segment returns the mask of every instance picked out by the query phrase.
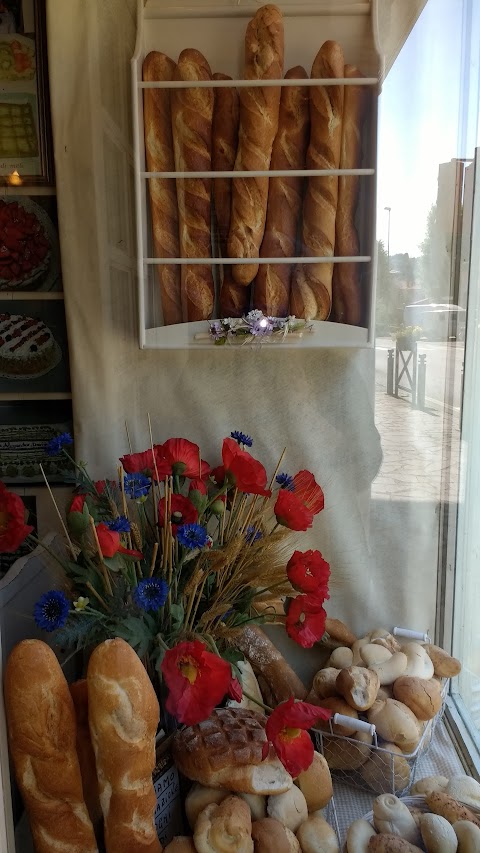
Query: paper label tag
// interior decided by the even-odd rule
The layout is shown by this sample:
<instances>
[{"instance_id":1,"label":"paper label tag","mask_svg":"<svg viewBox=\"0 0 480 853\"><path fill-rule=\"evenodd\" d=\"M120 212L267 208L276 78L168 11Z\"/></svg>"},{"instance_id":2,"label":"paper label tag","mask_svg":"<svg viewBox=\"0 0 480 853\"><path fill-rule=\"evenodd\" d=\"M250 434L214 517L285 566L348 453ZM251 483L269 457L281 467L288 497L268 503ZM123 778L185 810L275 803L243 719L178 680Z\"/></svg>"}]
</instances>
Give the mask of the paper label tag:
<instances>
[{"instance_id":1,"label":"paper label tag","mask_svg":"<svg viewBox=\"0 0 480 853\"><path fill-rule=\"evenodd\" d=\"M168 844L175 835L182 834L183 829L179 778L177 769L173 762L171 755L169 753L159 758L153 774L154 787L157 799L155 811L155 823L159 840L164 845Z\"/></svg>"}]
</instances>

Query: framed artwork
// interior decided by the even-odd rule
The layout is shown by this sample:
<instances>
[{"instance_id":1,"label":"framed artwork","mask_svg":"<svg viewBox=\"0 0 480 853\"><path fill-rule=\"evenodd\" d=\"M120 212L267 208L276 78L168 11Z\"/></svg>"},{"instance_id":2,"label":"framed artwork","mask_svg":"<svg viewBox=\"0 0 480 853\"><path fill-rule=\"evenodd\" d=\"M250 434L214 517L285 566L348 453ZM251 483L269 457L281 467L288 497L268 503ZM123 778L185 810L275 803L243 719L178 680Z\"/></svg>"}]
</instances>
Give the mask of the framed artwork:
<instances>
[{"instance_id":1,"label":"framed artwork","mask_svg":"<svg viewBox=\"0 0 480 853\"><path fill-rule=\"evenodd\" d=\"M0 183L12 186L52 185L54 181L48 79L45 0L0 0Z\"/></svg>"},{"instance_id":2,"label":"framed artwork","mask_svg":"<svg viewBox=\"0 0 480 853\"><path fill-rule=\"evenodd\" d=\"M45 484L39 466L40 462L50 485L64 485L73 473L72 465L61 451L52 456L46 454L45 447L51 439L60 433L68 432L73 436L73 426L71 401L43 401L40 407L36 401L9 402L0 402L0 480L6 484L30 486ZM72 444L68 449L71 456L75 452Z\"/></svg>"},{"instance_id":3,"label":"framed artwork","mask_svg":"<svg viewBox=\"0 0 480 853\"><path fill-rule=\"evenodd\" d=\"M58 291L62 290L60 254L57 219L56 197L51 195L41 195L31 196L9 194L0 199L0 298L5 293L13 293Z\"/></svg>"},{"instance_id":4,"label":"framed artwork","mask_svg":"<svg viewBox=\"0 0 480 853\"><path fill-rule=\"evenodd\" d=\"M36 393L45 394L70 392L67 333L63 300L18 300L0 300L0 392L4 394Z\"/></svg>"}]
</instances>

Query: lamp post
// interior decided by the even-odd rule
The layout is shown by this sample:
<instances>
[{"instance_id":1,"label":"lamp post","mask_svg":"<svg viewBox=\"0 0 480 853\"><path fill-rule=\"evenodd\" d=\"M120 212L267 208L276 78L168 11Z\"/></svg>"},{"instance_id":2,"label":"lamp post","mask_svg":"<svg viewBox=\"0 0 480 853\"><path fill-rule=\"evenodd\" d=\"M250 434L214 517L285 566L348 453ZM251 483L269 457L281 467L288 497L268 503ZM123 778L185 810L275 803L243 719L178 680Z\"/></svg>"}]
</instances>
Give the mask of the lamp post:
<instances>
[{"instance_id":1,"label":"lamp post","mask_svg":"<svg viewBox=\"0 0 480 853\"><path fill-rule=\"evenodd\" d=\"M390 225L391 207L385 205L384 210L388 212L387 238L387 247L388 267L388 271L390 268Z\"/></svg>"}]
</instances>

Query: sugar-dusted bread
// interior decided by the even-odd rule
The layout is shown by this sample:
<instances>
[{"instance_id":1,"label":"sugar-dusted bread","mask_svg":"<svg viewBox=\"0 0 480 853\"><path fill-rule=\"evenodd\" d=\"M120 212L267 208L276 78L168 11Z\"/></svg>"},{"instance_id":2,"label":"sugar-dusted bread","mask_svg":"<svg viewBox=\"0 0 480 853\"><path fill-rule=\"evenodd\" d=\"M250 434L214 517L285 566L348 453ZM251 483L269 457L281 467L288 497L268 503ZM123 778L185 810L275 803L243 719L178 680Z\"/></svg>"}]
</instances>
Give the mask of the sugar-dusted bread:
<instances>
[{"instance_id":1,"label":"sugar-dusted bread","mask_svg":"<svg viewBox=\"0 0 480 853\"><path fill-rule=\"evenodd\" d=\"M173 742L173 756L179 770L189 779L211 787L225 788L231 791L262 794L280 793L290 789L293 781L271 749L266 759L262 761L263 747L266 741L265 728L266 718L259 713L245 709L220 708L213 711L212 715L206 720L177 732Z\"/></svg>"}]
</instances>

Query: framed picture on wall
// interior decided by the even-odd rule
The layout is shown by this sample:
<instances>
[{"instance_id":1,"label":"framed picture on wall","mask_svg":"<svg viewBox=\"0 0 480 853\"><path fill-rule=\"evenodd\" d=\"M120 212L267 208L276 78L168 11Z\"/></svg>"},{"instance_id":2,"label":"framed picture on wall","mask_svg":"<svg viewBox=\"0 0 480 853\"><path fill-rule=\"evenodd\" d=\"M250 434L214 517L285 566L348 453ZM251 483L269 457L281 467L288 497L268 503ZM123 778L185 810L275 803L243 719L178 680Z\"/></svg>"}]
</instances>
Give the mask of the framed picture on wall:
<instances>
[{"instance_id":1,"label":"framed picture on wall","mask_svg":"<svg viewBox=\"0 0 480 853\"><path fill-rule=\"evenodd\" d=\"M71 401L43 401L40 407L36 401L0 402L0 480L7 484L32 486L45 484L39 465L41 464L49 483L53 485L63 484L69 481L73 472L73 466L61 450L56 453L47 453L45 449L50 440L59 434L67 432L73 435L72 409ZM74 452L73 445L68 447L71 456Z\"/></svg>"},{"instance_id":2,"label":"framed picture on wall","mask_svg":"<svg viewBox=\"0 0 480 853\"><path fill-rule=\"evenodd\" d=\"M53 166L48 78L45 0L0 0L0 183L13 186L53 185Z\"/></svg>"},{"instance_id":3,"label":"framed picture on wall","mask_svg":"<svg viewBox=\"0 0 480 853\"><path fill-rule=\"evenodd\" d=\"M6 395L28 393L44 394L70 392L70 384L67 335L63 300L19 300L0 301L0 393Z\"/></svg>"},{"instance_id":4,"label":"framed picture on wall","mask_svg":"<svg viewBox=\"0 0 480 853\"><path fill-rule=\"evenodd\" d=\"M0 199L0 295L7 293L21 294L27 291L36 292L61 291L61 271L57 219L56 197L51 195L37 195L33 196L10 194Z\"/></svg>"}]
</instances>

